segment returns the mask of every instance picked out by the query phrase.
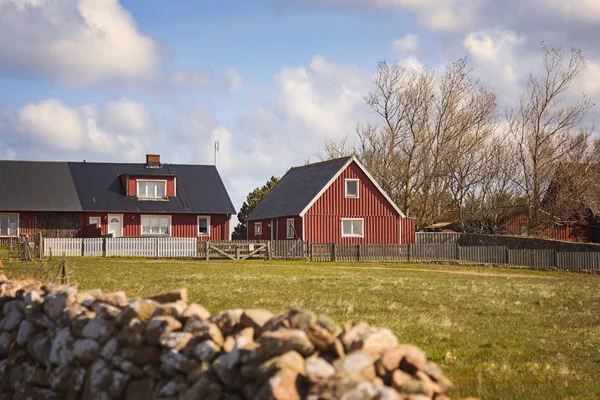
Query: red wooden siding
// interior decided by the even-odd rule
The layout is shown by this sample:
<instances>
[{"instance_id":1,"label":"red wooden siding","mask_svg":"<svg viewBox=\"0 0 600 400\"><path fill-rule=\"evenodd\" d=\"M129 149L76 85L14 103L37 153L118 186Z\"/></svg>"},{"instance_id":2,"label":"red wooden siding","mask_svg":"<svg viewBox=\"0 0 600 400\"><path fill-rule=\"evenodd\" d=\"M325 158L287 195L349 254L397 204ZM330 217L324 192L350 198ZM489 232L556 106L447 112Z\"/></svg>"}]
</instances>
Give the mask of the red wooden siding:
<instances>
[{"instance_id":1,"label":"red wooden siding","mask_svg":"<svg viewBox=\"0 0 600 400\"><path fill-rule=\"evenodd\" d=\"M143 177L139 177L129 177L128 182L128 186L127 195L132 196L137 196L137 180L166 180L166 193L169 198L175 196L175 185L176 185L174 177Z\"/></svg>"},{"instance_id":2,"label":"red wooden siding","mask_svg":"<svg viewBox=\"0 0 600 400\"><path fill-rule=\"evenodd\" d=\"M311 207L305 215L304 225L306 230L305 237L306 241L328 243L332 242L344 244L373 243L400 243L400 217L394 208L379 191L357 164L352 162ZM341 218L364 218L364 238L342 238L341 231ZM359 198L345 198L345 179L359 179Z\"/></svg>"},{"instance_id":3,"label":"red wooden siding","mask_svg":"<svg viewBox=\"0 0 600 400\"><path fill-rule=\"evenodd\" d=\"M416 218L401 218L401 239L400 244L414 244L415 242L416 222Z\"/></svg>"},{"instance_id":4,"label":"red wooden siding","mask_svg":"<svg viewBox=\"0 0 600 400\"><path fill-rule=\"evenodd\" d=\"M250 221L248 228L248 240L271 240L272 219L268 219L262 220ZM277 240L287 240L287 219L294 218L294 227L297 235L294 239L302 239L302 218L298 216L289 216L277 218ZM255 225L258 223L262 223L262 235L255 235Z\"/></svg>"},{"instance_id":5,"label":"red wooden siding","mask_svg":"<svg viewBox=\"0 0 600 400\"><path fill-rule=\"evenodd\" d=\"M229 233L230 221L225 214L210 215L210 236L204 236L198 237L198 227L197 222L198 214L171 214L172 222L171 231L173 237L197 237L201 240L228 240L230 237ZM79 214L79 226L80 232L79 236L84 237L97 237L108 234L108 213L96 213L83 213ZM141 236L141 214L137 213L110 213L112 214L123 215L123 237L136 237ZM19 215L19 230L20 234L29 236L30 238L37 234L37 219L38 213L32 212L20 212ZM89 217L96 217L100 218L100 227L98 228L89 224Z\"/></svg>"}]
</instances>

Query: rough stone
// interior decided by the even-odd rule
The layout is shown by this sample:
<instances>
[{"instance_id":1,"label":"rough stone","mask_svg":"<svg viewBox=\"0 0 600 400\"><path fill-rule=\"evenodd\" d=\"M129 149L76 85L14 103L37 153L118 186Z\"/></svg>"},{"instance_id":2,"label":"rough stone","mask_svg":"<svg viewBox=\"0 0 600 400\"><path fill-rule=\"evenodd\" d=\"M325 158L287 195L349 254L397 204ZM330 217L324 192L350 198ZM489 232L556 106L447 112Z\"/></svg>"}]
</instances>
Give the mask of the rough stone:
<instances>
[{"instance_id":1,"label":"rough stone","mask_svg":"<svg viewBox=\"0 0 600 400\"><path fill-rule=\"evenodd\" d=\"M406 349L402 346L394 348L384 351L379 359L375 364L377 375L380 377L388 384L390 383L391 375L399 366L401 361L404 357L406 353Z\"/></svg>"},{"instance_id":2,"label":"rough stone","mask_svg":"<svg viewBox=\"0 0 600 400\"><path fill-rule=\"evenodd\" d=\"M183 354L172 351L166 351L161 355L160 359L164 364L184 373L188 373L199 367L198 363L190 358L184 356Z\"/></svg>"},{"instance_id":3,"label":"rough stone","mask_svg":"<svg viewBox=\"0 0 600 400\"><path fill-rule=\"evenodd\" d=\"M112 306L119 307L126 307L129 303L126 294L122 291L116 291L118 292L106 293L102 293L97 297L95 302L99 302L108 304Z\"/></svg>"},{"instance_id":4,"label":"rough stone","mask_svg":"<svg viewBox=\"0 0 600 400\"><path fill-rule=\"evenodd\" d=\"M72 361L73 356L72 352L73 346L75 339L72 337L68 328L64 328L58 332L52 343L49 355L49 361L60 366L64 366L68 364Z\"/></svg>"},{"instance_id":5,"label":"rough stone","mask_svg":"<svg viewBox=\"0 0 600 400\"><path fill-rule=\"evenodd\" d=\"M211 340L207 340L200 343L195 347L195 354L198 360L203 361L211 361L219 354L221 349L216 343Z\"/></svg>"},{"instance_id":6,"label":"rough stone","mask_svg":"<svg viewBox=\"0 0 600 400\"><path fill-rule=\"evenodd\" d=\"M49 387L50 385L49 376L47 371L41 368L37 368L33 365L25 363L24 366L24 378L26 382L36 385L40 386Z\"/></svg>"},{"instance_id":7,"label":"rough stone","mask_svg":"<svg viewBox=\"0 0 600 400\"><path fill-rule=\"evenodd\" d=\"M265 398L280 400L298 400L304 397L306 388L303 377L296 372L288 369L284 369L277 372L277 373L267 380L256 396L256 398Z\"/></svg>"},{"instance_id":8,"label":"rough stone","mask_svg":"<svg viewBox=\"0 0 600 400\"><path fill-rule=\"evenodd\" d=\"M427 359L425 355L418 347L411 345L403 345L398 347L404 352L404 356L399 365L400 369L410 374L414 374L419 370L423 370L427 369Z\"/></svg>"},{"instance_id":9,"label":"rough stone","mask_svg":"<svg viewBox=\"0 0 600 400\"><path fill-rule=\"evenodd\" d=\"M9 353L12 344L14 339L14 335L12 333L8 332L1 332L0 335L0 357L6 357Z\"/></svg>"},{"instance_id":10,"label":"rough stone","mask_svg":"<svg viewBox=\"0 0 600 400\"><path fill-rule=\"evenodd\" d=\"M102 291L97 289L92 290L83 292L80 292L76 294L76 302L86 307L91 307L97 298L101 295L102 295Z\"/></svg>"},{"instance_id":11,"label":"rough stone","mask_svg":"<svg viewBox=\"0 0 600 400\"><path fill-rule=\"evenodd\" d=\"M336 372L335 368L332 365L322 358L316 357L309 357L305 362L305 369L308 380L312 382L316 382L327 379L335 374Z\"/></svg>"},{"instance_id":12,"label":"rough stone","mask_svg":"<svg viewBox=\"0 0 600 400\"><path fill-rule=\"evenodd\" d=\"M93 308L99 318L110 320L116 319L117 316L121 313L121 309L112 305L105 303L99 303Z\"/></svg>"},{"instance_id":13,"label":"rough stone","mask_svg":"<svg viewBox=\"0 0 600 400\"><path fill-rule=\"evenodd\" d=\"M181 300L184 302L188 302L188 296L187 289L183 288L178 290L163 294L151 297L148 299L155 301L160 304L171 303Z\"/></svg>"},{"instance_id":14,"label":"rough stone","mask_svg":"<svg viewBox=\"0 0 600 400\"><path fill-rule=\"evenodd\" d=\"M40 364L43 364L48 362L52 345L52 341L47 337L45 333L40 332L34 336L34 338L27 343L27 349L29 354L33 359L35 361Z\"/></svg>"},{"instance_id":15,"label":"rough stone","mask_svg":"<svg viewBox=\"0 0 600 400\"><path fill-rule=\"evenodd\" d=\"M75 358L82 366L86 367L92 364L96 360L100 353L101 348L99 344L96 340L90 339L80 339L75 342L73 349L73 354Z\"/></svg>"},{"instance_id":16,"label":"rough stone","mask_svg":"<svg viewBox=\"0 0 600 400\"><path fill-rule=\"evenodd\" d=\"M179 321L172 317L168 316L159 316L151 319L148 323L146 327L145 334L147 343L151 345L158 345L162 336L168 334L173 331L180 329L182 325Z\"/></svg>"},{"instance_id":17,"label":"rough stone","mask_svg":"<svg viewBox=\"0 0 600 400\"><path fill-rule=\"evenodd\" d=\"M46 295L44 302L44 311L50 318L54 320L58 320L63 312L64 308L72 304L76 301L76 288L72 287L68 287L63 290L59 290L52 294Z\"/></svg>"},{"instance_id":18,"label":"rough stone","mask_svg":"<svg viewBox=\"0 0 600 400\"><path fill-rule=\"evenodd\" d=\"M95 312L90 311L86 311L79 314L72 319L70 325L72 334L77 337L81 337L84 329L89 322L93 320L96 316Z\"/></svg>"},{"instance_id":19,"label":"rough stone","mask_svg":"<svg viewBox=\"0 0 600 400\"><path fill-rule=\"evenodd\" d=\"M115 355L119 348L118 340L116 338L112 338L104 345L101 351L101 356L106 360L110 360Z\"/></svg>"},{"instance_id":20,"label":"rough stone","mask_svg":"<svg viewBox=\"0 0 600 400\"><path fill-rule=\"evenodd\" d=\"M192 333L186 332L173 332L163 335L160 339L160 345L167 348L178 351L186 347L188 343L193 337Z\"/></svg>"},{"instance_id":21,"label":"rough stone","mask_svg":"<svg viewBox=\"0 0 600 400\"><path fill-rule=\"evenodd\" d=\"M109 321L102 319L96 318L88 321L81 333L81 337L102 341L109 335L110 335L115 328L115 324Z\"/></svg>"},{"instance_id":22,"label":"rough stone","mask_svg":"<svg viewBox=\"0 0 600 400\"><path fill-rule=\"evenodd\" d=\"M12 331L16 330L24 319L24 315L18 308L13 308L10 312L0 323L0 329L7 331Z\"/></svg>"},{"instance_id":23,"label":"rough stone","mask_svg":"<svg viewBox=\"0 0 600 400\"><path fill-rule=\"evenodd\" d=\"M266 310L262 309L254 309L250 310L245 310L240 317L240 321L241 325L247 328L253 328L256 333L260 332L263 326L273 317L272 313Z\"/></svg>"},{"instance_id":24,"label":"rough stone","mask_svg":"<svg viewBox=\"0 0 600 400\"><path fill-rule=\"evenodd\" d=\"M186 319L194 317L200 320L207 320L212 315L205 308L198 304L190 304L182 314L181 317L185 319Z\"/></svg>"},{"instance_id":25,"label":"rough stone","mask_svg":"<svg viewBox=\"0 0 600 400\"><path fill-rule=\"evenodd\" d=\"M149 346L142 347L133 349L133 353L131 357L132 361L141 366L144 366L148 364L156 364L160 362L161 349L157 347Z\"/></svg>"},{"instance_id":26,"label":"rough stone","mask_svg":"<svg viewBox=\"0 0 600 400\"><path fill-rule=\"evenodd\" d=\"M375 368L371 356L365 352L354 352L341 359L339 359L333 364L339 372L342 372L351 379L357 382L364 381L371 381L376 377Z\"/></svg>"},{"instance_id":27,"label":"rough stone","mask_svg":"<svg viewBox=\"0 0 600 400\"><path fill-rule=\"evenodd\" d=\"M154 388L154 383L150 378L146 378L141 380L131 380L127 386L126 397L129 400L145 400L153 398Z\"/></svg>"},{"instance_id":28,"label":"rough stone","mask_svg":"<svg viewBox=\"0 0 600 400\"><path fill-rule=\"evenodd\" d=\"M146 299L135 299L130 302L126 307L122 309L121 313L117 317L117 324L122 327L127 326L131 320L135 319L142 322L147 322L151 318L159 304L154 301Z\"/></svg>"},{"instance_id":29,"label":"rough stone","mask_svg":"<svg viewBox=\"0 0 600 400\"><path fill-rule=\"evenodd\" d=\"M266 332L256 340L263 346L263 352L269 355L270 357L282 354L288 351L296 351L304 356L308 356L314 352L314 345L313 345L304 331L296 329L283 329L276 331Z\"/></svg>"},{"instance_id":30,"label":"rough stone","mask_svg":"<svg viewBox=\"0 0 600 400\"><path fill-rule=\"evenodd\" d=\"M189 332L196 336L203 338L205 340L211 340L221 347L224 343L224 339L223 335L221 331L216 324L210 322L206 320L202 320L195 317L191 317L186 323L184 327L184 332Z\"/></svg>"},{"instance_id":31,"label":"rough stone","mask_svg":"<svg viewBox=\"0 0 600 400\"><path fill-rule=\"evenodd\" d=\"M213 315L209 319L209 321L217 325L220 330L224 336L229 335L233 333L236 326L240 323L241 316L245 310L239 309L233 309L229 310L223 311Z\"/></svg>"},{"instance_id":32,"label":"rough stone","mask_svg":"<svg viewBox=\"0 0 600 400\"><path fill-rule=\"evenodd\" d=\"M346 353L359 350L369 353L374 358L378 358L384 351L398 346L398 341L394 334L389 329L372 327L365 323L359 323L348 331L342 335L342 341L345 347Z\"/></svg>"},{"instance_id":33,"label":"rough stone","mask_svg":"<svg viewBox=\"0 0 600 400\"><path fill-rule=\"evenodd\" d=\"M126 388L130 378L129 375L122 373L118 371L112 371L112 375L109 390L110 395L115 398L120 398Z\"/></svg>"},{"instance_id":34,"label":"rough stone","mask_svg":"<svg viewBox=\"0 0 600 400\"><path fill-rule=\"evenodd\" d=\"M136 318L132 318L128 323L122 330L119 334L117 338L119 341L119 343L135 347L140 347L144 345L145 341L145 335L146 327L141 321Z\"/></svg>"},{"instance_id":35,"label":"rough stone","mask_svg":"<svg viewBox=\"0 0 600 400\"><path fill-rule=\"evenodd\" d=\"M182 318L182 313L186 310L187 306L183 301L177 301L177 302L161 304L156 308L152 316L152 318L160 316L171 316L178 319Z\"/></svg>"}]
</instances>

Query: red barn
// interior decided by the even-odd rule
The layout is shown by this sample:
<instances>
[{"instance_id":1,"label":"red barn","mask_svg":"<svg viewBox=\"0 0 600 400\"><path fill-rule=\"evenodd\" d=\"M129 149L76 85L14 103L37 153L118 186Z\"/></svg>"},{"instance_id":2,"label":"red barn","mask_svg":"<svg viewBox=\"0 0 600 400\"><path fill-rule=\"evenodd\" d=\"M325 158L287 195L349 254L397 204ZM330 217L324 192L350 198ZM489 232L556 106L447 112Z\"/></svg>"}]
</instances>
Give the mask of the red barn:
<instances>
[{"instance_id":1,"label":"red barn","mask_svg":"<svg viewBox=\"0 0 600 400\"><path fill-rule=\"evenodd\" d=\"M31 238L40 231L44 237L96 237L105 236L122 237L155 236L196 237L200 240L228 240L230 236L230 219L235 210L217 170L215 166L170 164L161 164L159 155L147 155L145 163L134 164L116 163L69 162L0 161L0 239L27 235Z\"/></svg>"},{"instance_id":2,"label":"red barn","mask_svg":"<svg viewBox=\"0 0 600 400\"><path fill-rule=\"evenodd\" d=\"M359 161L354 157L346 157L338 159L291 168L248 216L248 238L252 240L267 240L300 239L314 243L365 244L405 244L414 242L414 219L407 218L382 189Z\"/></svg>"}]
</instances>

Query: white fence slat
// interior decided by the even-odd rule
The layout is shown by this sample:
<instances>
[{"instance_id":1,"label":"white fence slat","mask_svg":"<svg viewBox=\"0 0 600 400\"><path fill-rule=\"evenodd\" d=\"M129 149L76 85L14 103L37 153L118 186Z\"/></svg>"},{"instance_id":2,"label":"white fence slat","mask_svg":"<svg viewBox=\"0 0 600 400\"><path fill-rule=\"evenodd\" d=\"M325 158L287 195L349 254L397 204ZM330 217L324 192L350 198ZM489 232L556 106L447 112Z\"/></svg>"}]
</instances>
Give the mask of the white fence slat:
<instances>
[{"instance_id":1,"label":"white fence slat","mask_svg":"<svg viewBox=\"0 0 600 400\"><path fill-rule=\"evenodd\" d=\"M83 256L88 257L99 257L103 256L103 238L87 238L83 240Z\"/></svg>"},{"instance_id":2,"label":"white fence slat","mask_svg":"<svg viewBox=\"0 0 600 400\"><path fill-rule=\"evenodd\" d=\"M45 238L44 241L44 255L49 256L51 251L54 256L62 256L63 252L67 256L81 256L82 252L82 239L78 238Z\"/></svg>"}]
</instances>

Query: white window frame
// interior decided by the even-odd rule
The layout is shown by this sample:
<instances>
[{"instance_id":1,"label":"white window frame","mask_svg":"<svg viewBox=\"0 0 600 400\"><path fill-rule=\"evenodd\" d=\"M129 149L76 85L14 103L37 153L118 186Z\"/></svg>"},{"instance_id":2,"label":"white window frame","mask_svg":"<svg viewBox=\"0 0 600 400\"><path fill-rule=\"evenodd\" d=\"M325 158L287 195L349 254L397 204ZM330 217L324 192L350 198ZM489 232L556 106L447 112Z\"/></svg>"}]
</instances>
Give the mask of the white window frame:
<instances>
[{"instance_id":1,"label":"white window frame","mask_svg":"<svg viewBox=\"0 0 600 400\"><path fill-rule=\"evenodd\" d=\"M141 215L140 220L140 232L141 236L172 236L172 216L170 215L159 215L155 214L153 215ZM145 218L168 218L169 222L169 230L168 234L156 233L144 233L143 224L143 222Z\"/></svg>"},{"instance_id":2,"label":"white window frame","mask_svg":"<svg viewBox=\"0 0 600 400\"><path fill-rule=\"evenodd\" d=\"M143 179L137 179L136 182L136 197L140 200L163 200L168 198L167 193L167 180L163 180ZM164 197L160 197L156 196L152 197L145 197L140 196L140 184L141 182L162 183L164 184Z\"/></svg>"},{"instance_id":3,"label":"white window frame","mask_svg":"<svg viewBox=\"0 0 600 400\"><path fill-rule=\"evenodd\" d=\"M345 179L344 182L344 186L345 198L359 198L360 196L360 180L358 179ZM348 187L347 183L351 181L356 182L356 195L349 195L348 192Z\"/></svg>"},{"instance_id":4,"label":"white window frame","mask_svg":"<svg viewBox=\"0 0 600 400\"><path fill-rule=\"evenodd\" d=\"M95 224L98 228L99 227L101 226L101 217L89 217L89 221L88 219L89 225ZM92 222L92 220L97 220L97 222L95 223Z\"/></svg>"},{"instance_id":5,"label":"white window frame","mask_svg":"<svg viewBox=\"0 0 600 400\"><path fill-rule=\"evenodd\" d=\"M254 235L257 236L262 236L262 222L255 222L254 227Z\"/></svg>"},{"instance_id":6,"label":"white window frame","mask_svg":"<svg viewBox=\"0 0 600 400\"><path fill-rule=\"evenodd\" d=\"M0 216L16 216L17 218L17 225L16 229L17 231L15 235L0 235L0 237L6 238L11 237L19 237L20 233L20 214L18 213L6 213L0 212Z\"/></svg>"},{"instance_id":7,"label":"white window frame","mask_svg":"<svg viewBox=\"0 0 600 400\"><path fill-rule=\"evenodd\" d=\"M295 236L295 225L294 218L288 218L286 221L286 235L287 239L293 239ZM293 228L291 236L290 234L290 226ZM291 221L291 225L290 223Z\"/></svg>"},{"instance_id":8,"label":"white window frame","mask_svg":"<svg viewBox=\"0 0 600 400\"><path fill-rule=\"evenodd\" d=\"M344 238L364 238L365 227L364 218L341 218L340 226L341 230L341 236ZM362 234L359 235L352 232L351 234L345 234L344 232L343 225L344 221L361 221L362 225Z\"/></svg>"},{"instance_id":9,"label":"white window frame","mask_svg":"<svg viewBox=\"0 0 600 400\"><path fill-rule=\"evenodd\" d=\"M202 237L211 235L211 217L209 216L199 215L197 218L197 235ZM207 221L207 233L200 233L199 228L200 230L200 222L199 224L200 219L206 219Z\"/></svg>"}]
</instances>

